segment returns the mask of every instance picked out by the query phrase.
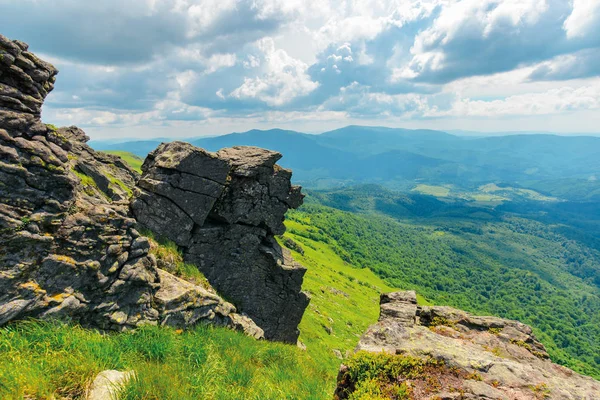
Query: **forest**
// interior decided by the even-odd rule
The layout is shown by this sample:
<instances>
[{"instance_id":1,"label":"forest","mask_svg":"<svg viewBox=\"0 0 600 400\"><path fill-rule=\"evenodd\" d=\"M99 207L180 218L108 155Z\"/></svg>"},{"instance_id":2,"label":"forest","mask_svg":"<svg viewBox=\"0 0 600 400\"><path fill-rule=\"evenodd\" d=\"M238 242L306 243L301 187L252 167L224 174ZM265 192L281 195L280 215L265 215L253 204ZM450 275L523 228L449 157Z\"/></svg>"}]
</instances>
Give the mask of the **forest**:
<instances>
[{"instance_id":1,"label":"forest","mask_svg":"<svg viewBox=\"0 0 600 400\"><path fill-rule=\"evenodd\" d=\"M288 219L306 227L301 231L291 226L288 233L327 244L343 259L354 266L371 270L393 287L415 290L436 305L450 305L479 314L490 314L521 321L532 326L536 334L546 346L554 361L596 378L600 376L600 252L593 242L576 239L587 237L584 229L531 218L527 214L443 203L427 196L412 197L370 187L368 191L358 188L337 192L310 192L305 205L298 211L288 213Z\"/></svg>"}]
</instances>

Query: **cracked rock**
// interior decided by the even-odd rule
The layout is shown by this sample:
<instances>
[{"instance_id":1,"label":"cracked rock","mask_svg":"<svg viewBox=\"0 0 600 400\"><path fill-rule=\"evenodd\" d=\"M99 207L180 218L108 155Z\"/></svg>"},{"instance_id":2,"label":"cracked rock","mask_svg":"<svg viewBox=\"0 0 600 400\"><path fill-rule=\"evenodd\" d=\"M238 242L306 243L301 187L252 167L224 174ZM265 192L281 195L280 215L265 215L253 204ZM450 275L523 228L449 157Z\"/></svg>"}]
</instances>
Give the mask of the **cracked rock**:
<instances>
[{"instance_id":1,"label":"cracked rock","mask_svg":"<svg viewBox=\"0 0 600 400\"><path fill-rule=\"evenodd\" d=\"M174 142L161 145L148 156L142 167L143 172L131 208L137 220L144 226L180 245L186 261L197 266L216 290L235 303L240 312L247 314L262 329L266 339L296 343L299 334L298 326L309 300L300 289L306 269L293 260L288 250L279 246L273 237L284 232L284 216L288 209L301 206L303 197L299 187L290 185L291 171L279 167L276 163L281 157L279 153L254 147L232 147L212 153L183 142Z\"/></svg>"}]
</instances>

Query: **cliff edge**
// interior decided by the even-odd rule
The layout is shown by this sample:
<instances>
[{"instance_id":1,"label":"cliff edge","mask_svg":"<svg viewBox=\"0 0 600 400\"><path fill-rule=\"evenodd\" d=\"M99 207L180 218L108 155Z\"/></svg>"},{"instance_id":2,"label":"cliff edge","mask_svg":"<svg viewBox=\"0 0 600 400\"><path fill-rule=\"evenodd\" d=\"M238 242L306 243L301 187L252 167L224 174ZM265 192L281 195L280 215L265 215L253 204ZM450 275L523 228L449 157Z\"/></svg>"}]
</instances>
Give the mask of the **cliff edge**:
<instances>
[{"instance_id":1,"label":"cliff edge","mask_svg":"<svg viewBox=\"0 0 600 400\"><path fill-rule=\"evenodd\" d=\"M417 305L415 291L387 293L381 296L379 321L370 327L361 338L354 354L340 369L335 397L339 399L346 399L352 396L369 395L375 398L446 399L579 399L591 400L600 398L600 382L578 374L565 367L552 363L544 347L535 337L530 327L519 322L493 317L476 316L450 307Z\"/></svg>"}]
</instances>

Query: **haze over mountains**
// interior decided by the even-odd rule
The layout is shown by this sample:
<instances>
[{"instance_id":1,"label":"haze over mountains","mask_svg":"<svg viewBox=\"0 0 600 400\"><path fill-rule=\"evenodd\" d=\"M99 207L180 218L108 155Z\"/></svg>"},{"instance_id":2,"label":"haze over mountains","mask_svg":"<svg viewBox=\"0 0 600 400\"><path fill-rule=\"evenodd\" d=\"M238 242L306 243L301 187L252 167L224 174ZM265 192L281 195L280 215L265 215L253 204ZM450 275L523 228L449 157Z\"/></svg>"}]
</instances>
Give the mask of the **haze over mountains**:
<instances>
[{"instance_id":1,"label":"haze over mountains","mask_svg":"<svg viewBox=\"0 0 600 400\"><path fill-rule=\"evenodd\" d=\"M523 134L474 138L455 135L440 131L358 126L347 127L315 135L286 130L274 129L265 131L257 130L207 138L191 139L192 144L213 151L236 145L250 145L276 150L285 155L280 164L294 170L294 181L310 188L331 188L368 182L381 184L394 189L411 190L418 184L447 185L466 190L472 190L489 183L531 188L553 196L583 199L600 198L600 186L600 137L586 136L562 136L547 134ZM157 146L162 140L148 140L117 143L99 142L91 143L97 150L125 150L142 157Z\"/></svg>"}]
</instances>

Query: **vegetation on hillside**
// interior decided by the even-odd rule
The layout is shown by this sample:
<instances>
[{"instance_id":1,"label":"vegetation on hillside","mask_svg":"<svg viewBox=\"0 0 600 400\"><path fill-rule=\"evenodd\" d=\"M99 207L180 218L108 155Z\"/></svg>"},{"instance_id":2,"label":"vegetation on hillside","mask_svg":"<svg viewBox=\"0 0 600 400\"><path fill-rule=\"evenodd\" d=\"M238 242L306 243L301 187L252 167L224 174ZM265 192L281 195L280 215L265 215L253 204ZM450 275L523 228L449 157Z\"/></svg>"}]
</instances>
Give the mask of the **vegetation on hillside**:
<instances>
[{"instance_id":1,"label":"vegetation on hillside","mask_svg":"<svg viewBox=\"0 0 600 400\"><path fill-rule=\"evenodd\" d=\"M179 331L171 328L145 327L133 332L107 335L73 326L58 323L24 322L0 329L0 399L41 398L77 398L83 395L87 386L97 373L105 369L134 370L136 377L124 388L122 399L174 399L275 399L293 398L320 399L330 389L323 375L322 367L303 352L293 346L255 340L242 334L225 329L200 326L188 331Z\"/></svg>"},{"instance_id":2,"label":"vegetation on hillside","mask_svg":"<svg viewBox=\"0 0 600 400\"><path fill-rule=\"evenodd\" d=\"M135 333L103 333L58 323L22 322L0 329L0 399L70 397L79 396L97 373L103 369L136 370L137 378L124 388L124 398L164 399L301 398L327 398L332 395L340 362L348 357L364 330L377 319L379 294L397 288L418 290L420 302L452 305L473 312L517 319L533 326L536 334L547 347L553 360L600 379L600 246L599 233L600 210L593 203L510 202L498 207L483 207L460 199L453 201L415 194L397 194L372 185L327 192L312 192L302 209L288 213L287 233L279 239L307 269L303 287L312 297L300 326L300 341L307 351L288 345L259 342L227 329L202 326L185 332L169 328L147 327ZM206 284L202 275L183 261L175 244L152 237L152 250L162 268L198 284ZM399 398L403 389L376 377L365 379L358 394L374 397L395 389ZM362 372L364 356L356 356L348 362ZM397 360L378 360L393 366Z\"/></svg>"},{"instance_id":3,"label":"vegetation on hillside","mask_svg":"<svg viewBox=\"0 0 600 400\"><path fill-rule=\"evenodd\" d=\"M179 331L166 327L147 327L135 333L116 333L106 334L65 324L33 322L16 323L0 330L0 399L75 397L80 395L98 372L106 369L135 370L138 378L124 389L124 399L317 399L330 398L334 390L341 357L354 348L364 330L378 318L380 292L394 290L369 270L357 268L343 261L329 245L306 237L307 226L289 220L296 234L288 233L280 240L293 249L294 257L308 268L303 287L312 297L300 326L301 332L300 340L306 347L306 352L295 346L255 340L227 329L202 326L188 331ZM164 266L170 264L174 274L202 285L204 277L198 272L191 271L188 264L183 264L178 251L173 244L153 236L151 251Z\"/></svg>"},{"instance_id":4,"label":"vegetation on hillside","mask_svg":"<svg viewBox=\"0 0 600 400\"><path fill-rule=\"evenodd\" d=\"M391 218L380 213L368 212L368 203L361 203L365 208L362 214L345 212L310 202L300 210L288 214L289 220L306 225L305 231L299 231L290 223L290 233L306 237L331 247L347 262L372 270L392 286L407 289L414 289L436 303L450 305L479 314L490 314L522 321L533 326L538 336L547 347L554 361L589 375L600 378L600 292L597 280L600 262L600 251L563 235L560 229L537 221L508 214L473 209L471 214L457 214L447 210L441 214L421 212L419 216ZM342 206L346 207L353 202L345 197ZM431 202L424 202L423 207L431 207Z\"/></svg>"},{"instance_id":5,"label":"vegetation on hillside","mask_svg":"<svg viewBox=\"0 0 600 400\"><path fill-rule=\"evenodd\" d=\"M131 167L138 172L141 173L141 167L143 163L144 159L134 154L127 151L115 150L102 151L105 153L115 155L120 157Z\"/></svg>"}]
</instances>

